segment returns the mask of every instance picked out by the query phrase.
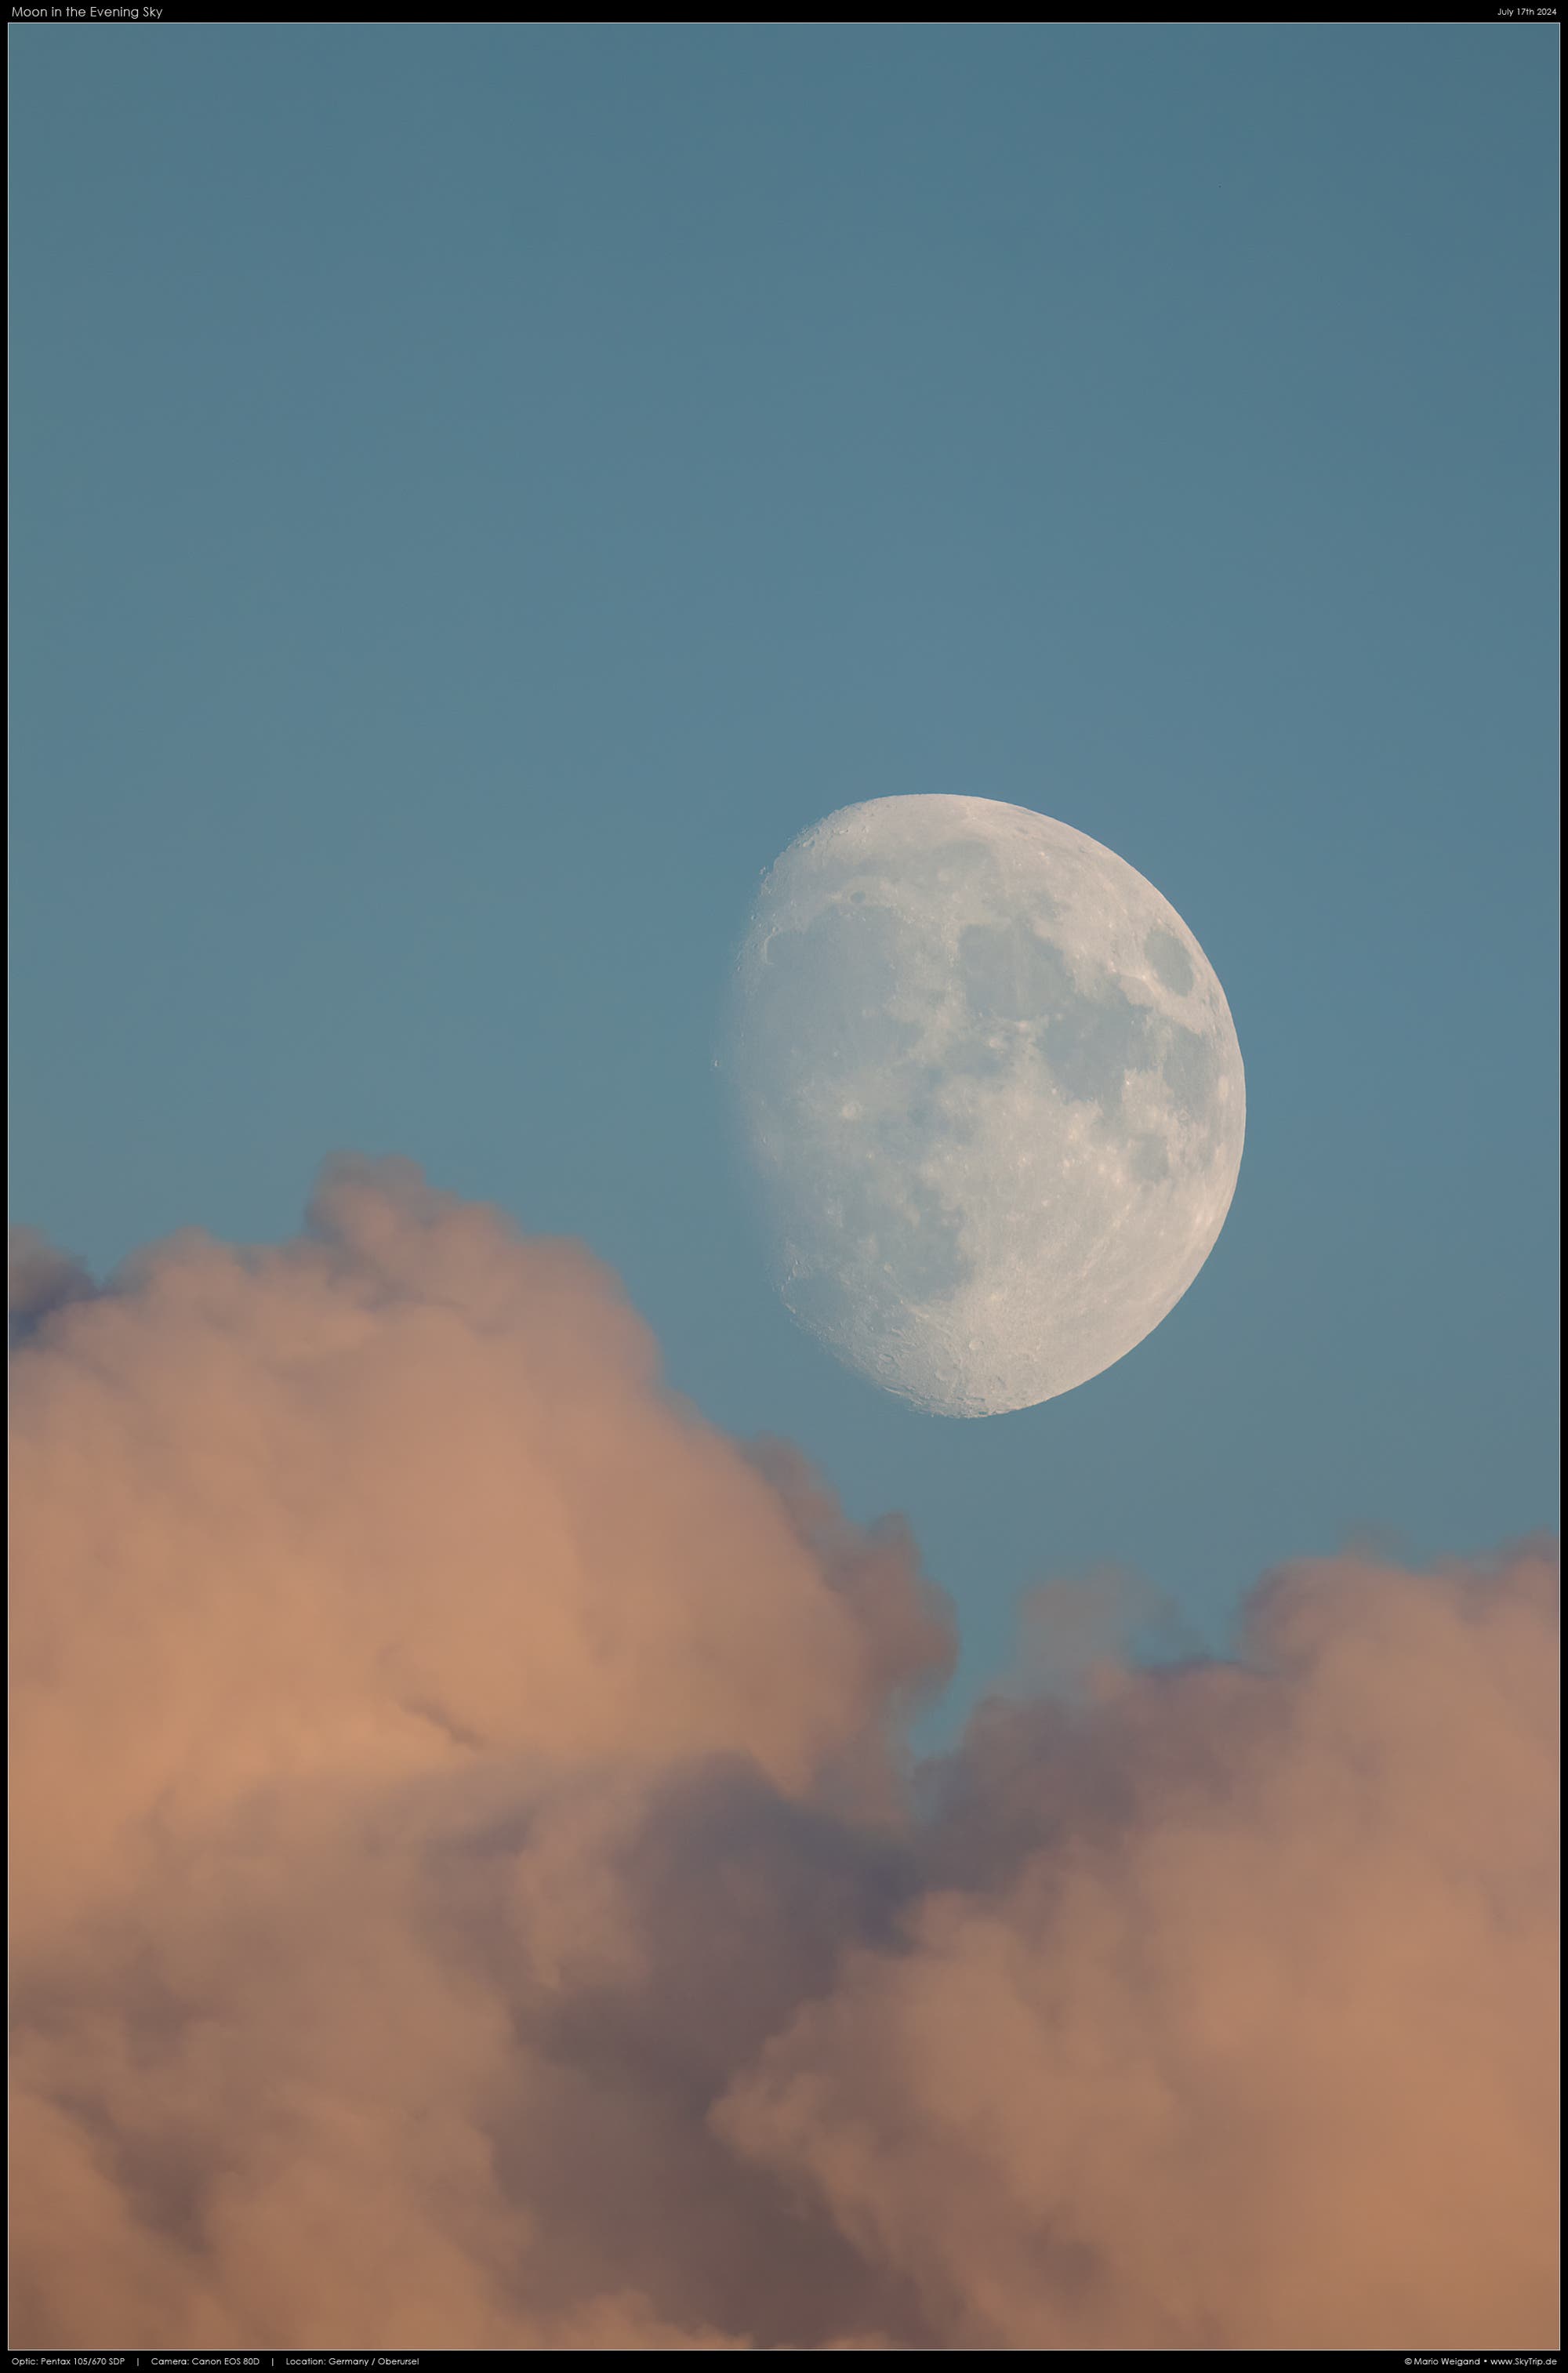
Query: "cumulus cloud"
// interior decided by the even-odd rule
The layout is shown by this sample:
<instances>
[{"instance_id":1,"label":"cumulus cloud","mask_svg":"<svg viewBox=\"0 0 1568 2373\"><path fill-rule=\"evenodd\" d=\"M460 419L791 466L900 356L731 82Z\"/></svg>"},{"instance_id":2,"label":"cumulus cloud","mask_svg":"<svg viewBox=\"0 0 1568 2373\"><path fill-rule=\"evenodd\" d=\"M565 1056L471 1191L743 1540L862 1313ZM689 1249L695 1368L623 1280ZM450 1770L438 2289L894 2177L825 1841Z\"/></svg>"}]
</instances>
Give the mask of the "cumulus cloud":
<instances>
[{"instance_id":1,"label":"cumulus cloud","mask_svg":"<svg viewBox=\"0 0 1568 2373\"><path fill-rule=\"evenodd\" d=\"M29 1238L12 1382L12 2344L18 2346L765 2348L1545 2345L1554 2340L1554 1559L1543 1546L1427 1576L1347 1557L1274 1577L1258 1596L1239 1660L1144 1673L1117 1666L1092 1590L1073 1620L1073 1688L992 1700L940 1766L910 1771L906 1716L952 1667L953 1629L902 1527L856 1528L792 1452L738 1447L662 1388L648 1333L587 1255L433 1193L405 1164L332 1171L298 1243L242 1253L192 1235L152 1250L101 1292Z\"/></svg>"}]
</instances>

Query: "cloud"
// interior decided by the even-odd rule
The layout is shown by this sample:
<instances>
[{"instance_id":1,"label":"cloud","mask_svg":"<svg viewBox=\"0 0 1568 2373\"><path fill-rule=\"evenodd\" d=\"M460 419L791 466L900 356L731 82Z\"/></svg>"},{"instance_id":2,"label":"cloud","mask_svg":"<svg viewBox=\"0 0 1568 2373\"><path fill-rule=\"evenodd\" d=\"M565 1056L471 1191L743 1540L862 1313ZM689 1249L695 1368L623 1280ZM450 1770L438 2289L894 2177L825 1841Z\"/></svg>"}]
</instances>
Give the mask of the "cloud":
<instances>
[{"instance_id":1,"label":"cloud","mask_svg":"<svg viewBox=\"0 0 1568 2373\"><path fill-rule=\"evenodd\" d=\"M296 1244L242 1253L192 1235L150 1251L100 1293L29 1239L12 1396L12 2342L15 2346L769 2348L1549 2344L1554 2337L1554 1561L1544 1546L1429 1576L1347 1558L1276 1576L1257 1597L1241 1661L1148 1673L1117 1668L1088 1596L1072 1619L1073 1691L993 1700L942 1766L910 1773L905 1716L951 1669L953 1631L901 1527L856 1528L791 1451L736 1446L662 1388L648 1333L579 1246L517 1237L498 1216L433 1194L407 1165L339 1165Z\"/></svg>"},{"instance_id":2,"label":"cloud","mask_svg":"<svg viewBox=\"0 0 1568 2373\"><path fill-rule=\"evenodd\" d=\"M92 1281L83 1266L54 1247L39 1231L23 1225L8 1229L8 1347L23 1341L51 1311L92 1292Z\"/></svg>"},{"instance_id":3,"label":"cloud","mask_svg":"<svg viewBox=\"0 0 1568 2373\"><path fill-rule=\"evenodd\" d=\"M953 1764L924 1897L900 1955L858 1949L829 1998L806 2007L733 2087L717 2122L739 2150L809 2186L866 2252L906 2272L947 2344L985 2347L1328 2348L1538 2344L1555 2332L1553 1575L1546 1558L1521 1554L1498 1572L1413 1577L1344 1559L1281 1576L1254 1607L1246 1667L1121 1677L1088 1713L995 1706Z\"/></svg>"}]
</instances>

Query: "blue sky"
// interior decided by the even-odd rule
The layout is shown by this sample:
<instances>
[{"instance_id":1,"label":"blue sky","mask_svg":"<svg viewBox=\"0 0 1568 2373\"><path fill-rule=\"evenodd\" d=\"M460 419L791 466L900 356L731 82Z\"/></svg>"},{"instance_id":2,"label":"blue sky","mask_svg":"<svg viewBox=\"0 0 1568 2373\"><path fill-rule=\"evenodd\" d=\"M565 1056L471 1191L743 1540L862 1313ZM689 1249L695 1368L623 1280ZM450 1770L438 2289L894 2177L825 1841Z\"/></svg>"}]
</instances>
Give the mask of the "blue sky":
<instances>
[{"instance_id":1,"label":"blue sky","mask_svg":"<svg viewBox=\"0 0 1568 2373\"><path fill-rule=\"evenodd\" d=\"M161 28L13 35L12 1210L101 1268L180 1225L262 1241L292 1232L319 1162L338 1147L412 1154L438 1182L591 1244L659 1331L673 1383L725 1428L798 1440L860 1515L902 1509L961 1612L967 1686L1003 1660L1021 1585L1112 1561L1143 1572L1209 1637L1264 1567L1371 1533L1412 1557L1477 1550L1554 1519L1556 39L1528 28L793 26ZM934 790L989 795L1059 815L1134 863L1188 919L1225 985L1248 1070L1249 1138L1231 1220L1196 1287L1133 1355L1062 1400L977 1424L924 1417L832 1364L774 1302L730 1159L709 1059L725 972L759 873L803 826L850 800Z\"/></svg>"}]
</instances>

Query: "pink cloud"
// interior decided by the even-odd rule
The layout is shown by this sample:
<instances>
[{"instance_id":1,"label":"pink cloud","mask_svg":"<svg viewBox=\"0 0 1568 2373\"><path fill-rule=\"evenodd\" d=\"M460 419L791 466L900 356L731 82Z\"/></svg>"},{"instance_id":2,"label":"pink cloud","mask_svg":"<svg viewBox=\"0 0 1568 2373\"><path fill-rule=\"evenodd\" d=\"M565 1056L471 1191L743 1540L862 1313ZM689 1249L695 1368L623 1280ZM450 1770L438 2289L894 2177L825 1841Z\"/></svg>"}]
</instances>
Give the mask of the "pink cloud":
<instances>
[{"instance_id":1,"label":"pink cloud","mask_svg":"<svg viewBox=\"0 0 1568 2373\"><path fill-rule=\"evenodd\" d=\"M1257 1598L1244 1664L1100 1675L1078 1702L1015 1697L983 1708L916 1818L903 1716L951 1668L953 1631L901 1528L857 1529L792 1452L740 1448L662 1390L651 1340L606 1274L573 1244L520 1239L497 1215L432 1194L405 1164L332 1173L298 1243L243 1253L193 1236L153 1250L103 1294L28 1240L12 1406L13 2345L760 2348L1550 2345L1555 2332L1554 1557L1526 1547L1482 1569L1416 1576L1348 1557L1276 1577Z\"/></svg>"}]
</instances>

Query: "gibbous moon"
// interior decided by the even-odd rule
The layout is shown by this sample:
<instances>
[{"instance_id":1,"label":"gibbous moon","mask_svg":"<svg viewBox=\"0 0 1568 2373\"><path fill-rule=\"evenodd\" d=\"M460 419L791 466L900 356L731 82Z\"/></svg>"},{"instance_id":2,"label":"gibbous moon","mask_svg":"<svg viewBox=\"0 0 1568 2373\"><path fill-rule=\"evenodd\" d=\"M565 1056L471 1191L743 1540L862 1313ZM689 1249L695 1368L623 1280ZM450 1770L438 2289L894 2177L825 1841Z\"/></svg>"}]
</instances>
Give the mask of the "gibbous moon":
<instances>
[{"instance_id":1,"label":"gibbous moon","mask_svg":"<svg viewBox=\"0 0 1568 2373\"><path fill-rule=\"evenodd\" d=\"M1075 829L1031 811L975 797L913 796L876 800L835 812L792 843L766 875L737 964L724 1058L746 1152L758 1178L778 1287L793 1315L852 1368L929 1412L974 1417L1017 1409L1064 1393L1115 1363L1158 1326L1195 1279L1223 1225L1237 1177L1245 1128L1245 1074L1232 1017L1216 975L1177 913L1129 864Z\"/></svg>"}]
</instances>

